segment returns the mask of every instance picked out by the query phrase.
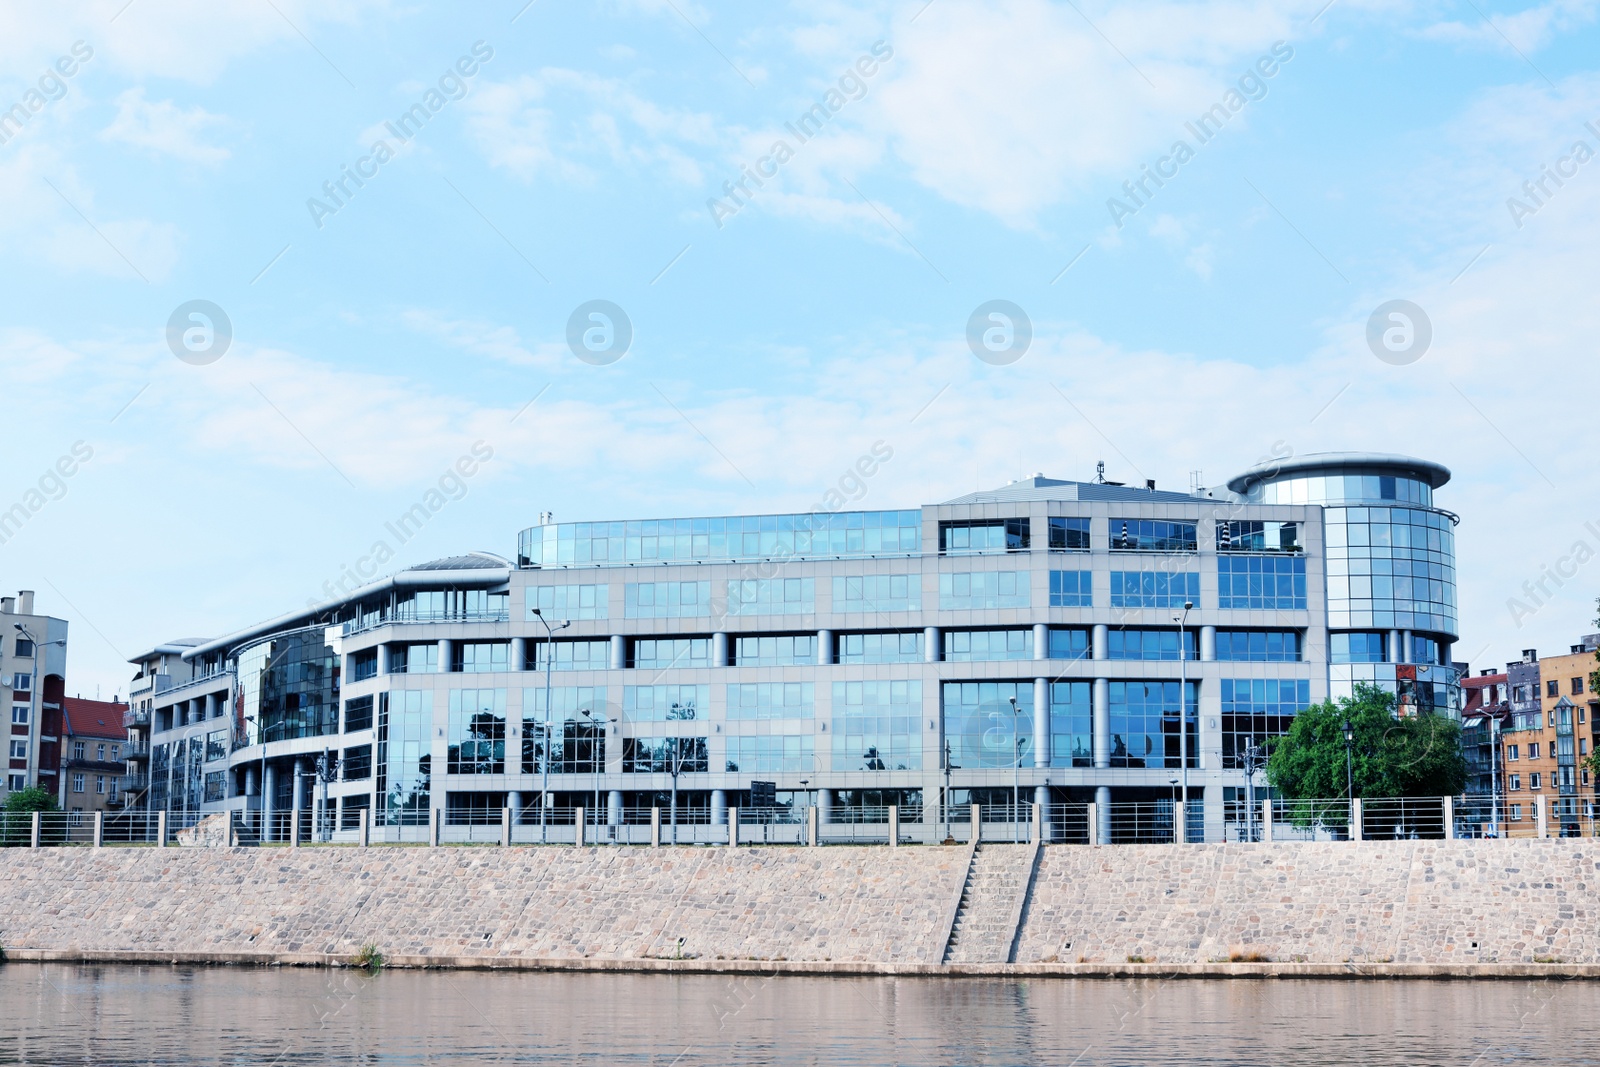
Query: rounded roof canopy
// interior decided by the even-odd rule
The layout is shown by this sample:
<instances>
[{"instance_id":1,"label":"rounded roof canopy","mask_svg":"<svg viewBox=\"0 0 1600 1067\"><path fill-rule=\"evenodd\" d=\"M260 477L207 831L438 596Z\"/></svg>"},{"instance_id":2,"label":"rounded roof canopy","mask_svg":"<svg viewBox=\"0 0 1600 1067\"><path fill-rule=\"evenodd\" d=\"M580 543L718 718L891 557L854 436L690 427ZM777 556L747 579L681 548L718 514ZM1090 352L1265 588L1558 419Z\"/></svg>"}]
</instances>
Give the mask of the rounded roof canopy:
<instances>
[{"instance_id":1,"label":"rounded roof canopy","mask_svg":"<svg viewBox=\"0 0 1600 1067\"><path fill-rule=\"evenodd\" d=\"M1315 453L1259 463L1229 480L1227 484L1230 490L1241 495L1247 494L1254 485L1299 475L1342 473L1357 469L1364 473L1378 473L1414 478L1436 489L1448 482L1452 476L1449 469L1436 462L1401 455L1365 452L1334 452L1330 453Z\"/></svg>"}]
</instances>

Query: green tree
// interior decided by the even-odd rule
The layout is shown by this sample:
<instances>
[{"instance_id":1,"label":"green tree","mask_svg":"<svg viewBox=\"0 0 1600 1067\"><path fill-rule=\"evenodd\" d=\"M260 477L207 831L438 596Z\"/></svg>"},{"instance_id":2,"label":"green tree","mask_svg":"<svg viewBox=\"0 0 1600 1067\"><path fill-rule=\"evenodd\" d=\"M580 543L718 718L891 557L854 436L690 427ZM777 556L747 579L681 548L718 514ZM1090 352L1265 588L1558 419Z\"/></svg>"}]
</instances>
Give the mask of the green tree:
<instances>
[{"instance_id":1,"label":"green tree","mask_svg":"<svg viewBox=\"0 0 1600 1067\"><path fill-rule=\"evenodd\" d=\"M59 805L54 795L48 791L36 786L8 793L0 821L0 845L14 846L28 844L31 838L31 812L54 812L59 810ZM48 838L59 834L59 830L52 824L43 836Z\"/></svg>"},{"instance_id":2,"label":"green tree","mask_svg":"<svg viewBox=\"0 0 1600 1067\"><path fill-rule=\"evenodd\" d=\"M1342 798L1348 796L1345 724L1350 723L1354 739L1350 749L1351 782L1355 797L1434 797L1459 794L1467 782L1467 765L1461 749L1459 723L1442 715L1422 715L1412 718L1395 718L1396 696L1371 685L1358 683L1352 696L1310 707L1296 715L1287 734L1270 742L1267 778L1274 789L1287 798Z\"/></svg>"}]
</instances>

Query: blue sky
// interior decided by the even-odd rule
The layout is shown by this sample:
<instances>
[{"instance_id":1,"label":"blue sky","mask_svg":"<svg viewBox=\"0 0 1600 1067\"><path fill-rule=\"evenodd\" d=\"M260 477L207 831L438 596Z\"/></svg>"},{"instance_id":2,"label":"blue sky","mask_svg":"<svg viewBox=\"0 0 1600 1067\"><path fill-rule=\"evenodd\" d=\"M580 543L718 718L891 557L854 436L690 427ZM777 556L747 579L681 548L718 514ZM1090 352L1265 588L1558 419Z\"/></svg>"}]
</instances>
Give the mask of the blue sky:
<instances>
[{"instance_id":1,"label":"blue sky","mask_svg":"<svg viewBox=\"0 0 1600 1067\"><path fill-rule=\"evenodd\" d=\"M23 106L0 148L0 390L9 402L0 509L31 500L29 520L0 546L0 588L37 588L41 608L74 622L69 691L126 691L125 657L171 636L217 634L302 604L385 539L396 552L383 571L473 548L512 554L516 532L546 509L567 520L805 509L879 440L894 450L858 506L912 507L1034 472L1087 479L1102 458L1115 479L1217 484L1274 449L1403 451L1441 461L1457 473L1437 502L1461 514L1462 657L1487 665L1531 646L1558 652L1591 626L1600 520L1584 397L1595 393L1593 262L1600 212L1600 153L1599 3L1062 3L704 4L690 1L435 5L355 0L110 0L9 5L0 18L0 109ZM991 299L1014 302L1032 323L1031 345L1011 363L978 360L966 342L968 316ZM580 361L566 343L569 316L589 300L612 301L632 324L631 346L613 363ZM1385 363L1367 346L1368 317L1394 298L1423 308L1434 336L1420 360ZM167 344L168 317L191 300L211 301L232 323L230 346L213 362L182 362ZM452 495L417 536L399 545L385 527L444 478ZM81 440L93 456L58 481L45 474ZM445 477L476 442L493 454L466 479ZM322 188L357 166L370 176L330 198ZM1128 201L1146 166L1172 175ZM1220 128L1202 141L1187 127L1209 111ZM421 129L388 129L418 103Z\"/></svg>"}]
</instances>

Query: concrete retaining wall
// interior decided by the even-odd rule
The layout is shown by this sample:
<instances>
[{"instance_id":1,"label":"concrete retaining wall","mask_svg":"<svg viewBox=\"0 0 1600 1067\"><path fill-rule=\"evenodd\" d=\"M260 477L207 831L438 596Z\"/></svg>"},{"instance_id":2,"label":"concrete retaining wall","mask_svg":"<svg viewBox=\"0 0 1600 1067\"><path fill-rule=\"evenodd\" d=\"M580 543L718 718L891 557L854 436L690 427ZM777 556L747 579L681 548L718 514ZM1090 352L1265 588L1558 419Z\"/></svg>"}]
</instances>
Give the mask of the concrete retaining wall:
<instances>
[{"instance_id":1,"label":"concrete retaining wall","mask_svg":"<svg viewBox=\"0 0 1600 1067\"><path fill-rule=\"evenodd\" d=\"M967 848L404 848L0 850L0 942L14 958L111 958L304 962L348 956L370 942L396 962L443 965L672 968L679 936L695 970L726 960L747 968L936 972L967 869ZM1178 973L1257 973L1255 968L1217 962L1256 954L1282 973L1461 973L1525 973L1534 964L1586 974L1600 967L1600 841L1044 847L1017 936L1016 973L1122 973L1131 968ZM997 973L1004 961L976 961L962 973Z\"/></svg>"}]
</instances>

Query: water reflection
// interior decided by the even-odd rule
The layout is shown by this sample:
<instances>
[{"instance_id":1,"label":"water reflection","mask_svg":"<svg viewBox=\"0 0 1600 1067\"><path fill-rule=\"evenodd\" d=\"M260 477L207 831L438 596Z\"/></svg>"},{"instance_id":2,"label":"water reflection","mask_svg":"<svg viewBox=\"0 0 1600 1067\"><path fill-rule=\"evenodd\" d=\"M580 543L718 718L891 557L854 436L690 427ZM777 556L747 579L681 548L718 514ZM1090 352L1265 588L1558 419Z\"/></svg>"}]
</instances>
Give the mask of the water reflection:
<instances>
[{"instance_id":1,"label":"water reflection","mask_svg":"<svg viewBox=\"0 0 1600 1067\"><path fill-rule=\"evenodd\" d=\"M1387 1064L1600 1063L1595 1034L1600 985L1581 981L1455 982L855 979L386 972L373 978L345 971L10 964L0 970L0 1064L328 1064L581 1063L666 1065L1097 1064Z\"/></svg>"}]
</instances>

